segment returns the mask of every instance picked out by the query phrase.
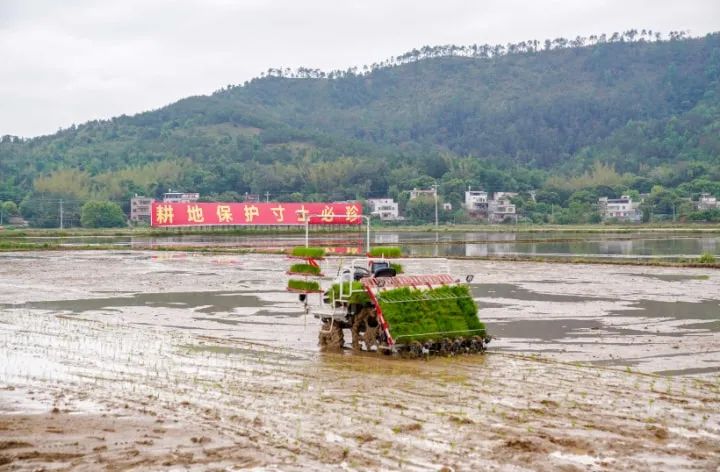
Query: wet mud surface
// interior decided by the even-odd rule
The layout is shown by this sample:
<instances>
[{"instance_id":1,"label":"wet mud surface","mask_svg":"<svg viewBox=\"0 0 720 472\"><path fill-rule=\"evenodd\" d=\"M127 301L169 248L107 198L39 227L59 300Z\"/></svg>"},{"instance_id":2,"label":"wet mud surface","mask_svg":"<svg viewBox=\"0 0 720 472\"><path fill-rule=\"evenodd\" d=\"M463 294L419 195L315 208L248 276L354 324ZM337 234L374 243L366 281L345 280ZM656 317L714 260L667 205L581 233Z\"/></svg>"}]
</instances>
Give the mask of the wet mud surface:
<instances>
[{"instance_id":1,"label":"wet mud surface","mask_svg":"<svg viewBox=\"0 0 720 472\"><path fill-rule=\"evenodd\" d=\"M0 470L439 470L718 470L720 454L720 275L713 271L627 267L469 261L451 261L450 270L455 275L475 274L473 293L490 330L498 336L485 355L410 361L369 354L317 352L318 321L303 312L294 295L284 292L286 260L276 256L167 256L156 253L68 252L4 258L0 279ZM442 270L429 261L407 261L407 272ZM338 261L330 259L326 273L332 273Z\"/></svg>"}]
</instances>

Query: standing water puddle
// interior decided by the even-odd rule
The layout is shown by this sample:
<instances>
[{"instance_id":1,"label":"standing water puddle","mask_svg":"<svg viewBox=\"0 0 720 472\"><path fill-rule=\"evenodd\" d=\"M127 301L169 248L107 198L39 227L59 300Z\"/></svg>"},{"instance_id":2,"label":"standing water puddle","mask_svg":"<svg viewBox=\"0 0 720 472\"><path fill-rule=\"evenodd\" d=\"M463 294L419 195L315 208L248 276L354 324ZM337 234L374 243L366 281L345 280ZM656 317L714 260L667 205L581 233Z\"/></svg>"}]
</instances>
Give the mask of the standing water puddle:
<instances>
[{"instance_id":1,"label":"standing water puddle","mask_svg":"<svg viewBox=\"0 0 720 472\"><path fill-rule=\"evenodd\" d=\"M476 298L502 298L529 301L552 302L565 302L572 303L594 301L612 301L612 299L571 295L562 295L537 292L524 288L514 284L498 283L496 284L483 284L471 285L471 289L472 295Z\"/></svg>"},{"instance_id":2,"label":"standing water puddle","mask_svg":"<svg viewBox=\"0 0 720 472\"><path fill-rule=\"evenodd\" d=\"M541 341L555 341L563 339L620 335L625 336L648 335L645 331L608 325L597 319L564 318L530 319L514 319L508 321L496 320L487 322L490 332L500 338L535 339ZM607 316L627 316L643 318L667 318L677 320L697 320L697 323L686 324L679 327L688 330L708 330L712 332L720 332L720 300L707 299L696 302L669 302L643 299L629 303L626 308L607 311ZM533 291L514 284L499 283L495 284L477 284L470 287L475 298L487 299L498 298L509 300L561 303L574 303L619 301L615 299L574 295L551 294ZM688 280L706 280L706 276L701 276L678 274L653 274L647 276L671 282L678 282ZM483 318L482 308L500 308L500 305L479 301L480 318ZM655 336L678 336L677 329L667 333L654 332ZM646 274L628 274L642 276Z\"/></svg>"},{"instance_id":3,"label":"standing water puddle","mask_svg":"<svg viewBox=\"0 0 720 472\"><path fill-rule=\"evenodd\" d=\"M157 308L169 308L192 309L197 312L211 314L232 312L235 308L244 307L260 308L273 305L262 301L256 294L256 292L218 291L216 292L181 292L159 293L140 293L128 296L105 298L61 300L30 302L19 305L1 305L5 308L21 308L66 311L78 314L90 311L121 311L120 308L145 306Z\"/></svg>"},{"instance_id":4,"label":"standing water puddle","mask_svg":"<svg viewBox=\"0 0 720 472\"><path fill-rule=\"evenodd\" d=\"M686 302L682 301L670 302L643 299L630 304L628 309L618 310L611 311L611 314L617 316L625 316L649 318L670 318L678 320L707 320L697 323L685 325L682 328L695 329L706 329L715 332L720 332L720 300L707 299L696 302Z\"/></svg>"},{"instance_id":5,"label":"standing water puddle","mask_svg":"<svg viewBox=\"0 0 720 472\"><path fill-rule=\"evenodd\" d=\"M659 274L639 273L634 274L619 274L622 275L628 275L640 277L644 277L663 281L668 282L678 282L694 280L708 280L710 276L706 275L699 275L677 274Z\"/></svg>"}]
</instances>

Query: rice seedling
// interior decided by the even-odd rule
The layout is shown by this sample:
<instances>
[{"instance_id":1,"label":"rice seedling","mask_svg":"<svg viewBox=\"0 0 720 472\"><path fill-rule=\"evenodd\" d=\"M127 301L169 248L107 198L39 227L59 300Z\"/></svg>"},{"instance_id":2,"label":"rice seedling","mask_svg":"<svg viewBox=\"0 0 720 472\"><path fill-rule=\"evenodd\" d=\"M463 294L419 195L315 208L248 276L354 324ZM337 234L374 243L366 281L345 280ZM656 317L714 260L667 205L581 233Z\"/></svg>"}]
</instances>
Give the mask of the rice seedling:
<instances>
[{"instance_id":1,"label":"rice seedling","mask_svg":"<svg viewBox=\"0 0 720 472\"><path fill-rule=\"evenodd\" d=\"M401 257L402 253L401 248L397 247L379 246L372 248L368 251L368 255L372 257L384 257L388 258Z\"/></svg>"},{"instance_id":2,"label":"rice seedling","mask_svg":"<svg viewBox=\"0 0 720 472\"><path fill-rule=\"evenodd\" d=\"M391 335L400 342L420 341L438 337L451 338L485 334L485 326L477 317L477 307L471 295L467 286L443 286L428 291L413 289L406 287L380 292L378 300L384 316L390 327Z\"/></svg>"},{"instance_id":3,"label":"rice seedling","mask_svg":"<svg viewBox=\"0 0 720 472\"><path fill-rule=\"evenodd\" d=\"M311 258L318 259L324 257L326 251L322 248L316 247L307 247L300 246L292 248L291 255L295 257Z\"/></svg>"},{"instance_id":4,"label":"rice seedling","mask_svg":"<svg viewBox=\"0 0 720 472\"><path fill-rule=\"evenodd\" d=\"M288 282L288 289L293 291L306 292L316 292L320 291L320 284L315 281L309 281L293 279L289 279Z\"/></svg>"},{"instance_id":5,"label":"rice seedling","mask_svg":"<svg viewBox=\"0 0 720 472\"><path fill-rule=\"evenodd\" d=\"M304 263L291 264L288 272L292 274L301 274L305 275L316 276L321 275L321 271L320 267L315 265Z\"/></svg>"}]
</instances>

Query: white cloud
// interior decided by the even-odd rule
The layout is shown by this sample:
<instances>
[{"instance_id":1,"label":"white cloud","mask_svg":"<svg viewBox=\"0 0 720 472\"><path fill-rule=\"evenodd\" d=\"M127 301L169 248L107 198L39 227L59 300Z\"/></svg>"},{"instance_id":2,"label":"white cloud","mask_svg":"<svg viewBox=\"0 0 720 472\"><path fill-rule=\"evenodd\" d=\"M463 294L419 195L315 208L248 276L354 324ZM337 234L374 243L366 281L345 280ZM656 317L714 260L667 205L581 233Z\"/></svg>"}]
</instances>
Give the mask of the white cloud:
<instances>
[{"instance_id":1,"label":"white cloud","mask_svg":"<svg viewBox=\"0 0 720 472\"><path fill-rule=\"evenodd\" d=\"M455 0L434 1L388 0L343 1L323 0L126 0L119 2L95 2L87 0L2 0L0 8L0 133L27 136L49 133L73 123L154 109L185 96L211 92L224 85L242 83L270 67L302 65L327 69L369 64L426 44L504 43L534 38L539 39L646 28L663 31L689 29L694 35L719 30L720 4L717 0L625 0L554 0L536 1L502 0L471 1Z\"/></svg>"}]
</instances>

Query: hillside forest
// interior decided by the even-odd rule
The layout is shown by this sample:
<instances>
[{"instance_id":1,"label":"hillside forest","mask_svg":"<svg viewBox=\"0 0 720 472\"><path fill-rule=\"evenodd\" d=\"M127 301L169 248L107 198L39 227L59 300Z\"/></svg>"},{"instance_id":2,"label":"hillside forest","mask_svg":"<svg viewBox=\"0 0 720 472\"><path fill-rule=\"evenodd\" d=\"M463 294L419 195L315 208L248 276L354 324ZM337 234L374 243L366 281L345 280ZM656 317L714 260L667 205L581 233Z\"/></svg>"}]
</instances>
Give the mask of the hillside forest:
<instances>
[{"instance_id":1,"label":"hillside forest","mask_svg":"<svg viewBox=\"0 0 720 472\"><path fill-rule=\"evenodd\" d=\"M423 199L408 201L409 190L438 184L440 200L452 203L454 210L440 213L443 221L466 223L469 217L460 208L466 188L520 193L514 200L525 222L562 224L598 222L598 197L643 196L644 220L666 219L720 221L720 210L695 211L691 202L704 192L720 197L720 32L692 38L683 32L659 33L645 29L597 36L524 41L518 44L423 47L378 63L342 71L274 68L243 84L224 86L211 95L190 97L156 110L71 126L52 135L30 138L5 135L0 138L0 201L3 214L20 214L36 226L56 227L61 199L67 224L80 224L80 207L90 201L115 202L127 212L130 197L137 194L158 197L169 190L201 193L203 200L242 201L248 193L279 201L320 201L391 197L399 201L410 222L430 222L431 204Z\"/></svg>"}]
</instances>

